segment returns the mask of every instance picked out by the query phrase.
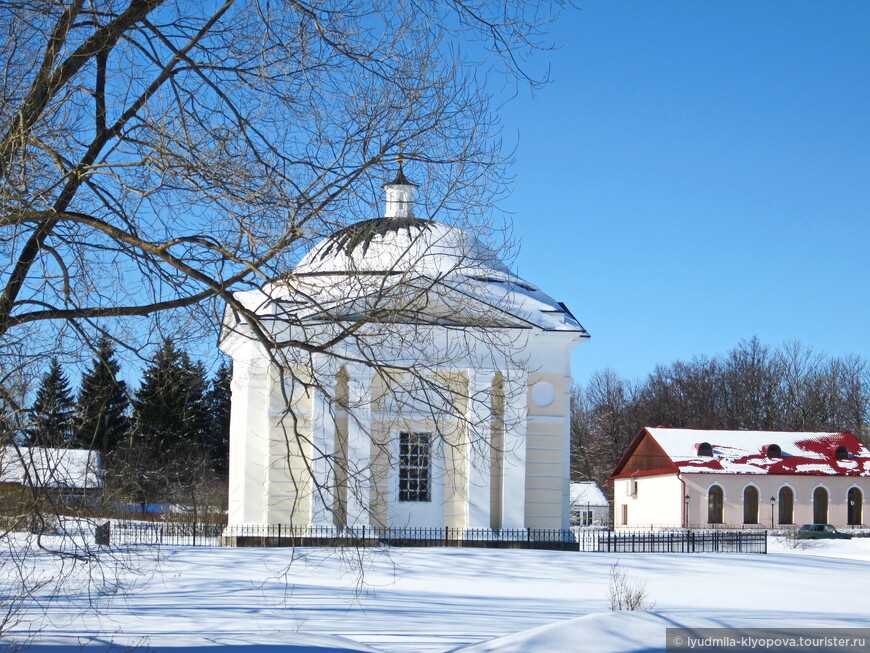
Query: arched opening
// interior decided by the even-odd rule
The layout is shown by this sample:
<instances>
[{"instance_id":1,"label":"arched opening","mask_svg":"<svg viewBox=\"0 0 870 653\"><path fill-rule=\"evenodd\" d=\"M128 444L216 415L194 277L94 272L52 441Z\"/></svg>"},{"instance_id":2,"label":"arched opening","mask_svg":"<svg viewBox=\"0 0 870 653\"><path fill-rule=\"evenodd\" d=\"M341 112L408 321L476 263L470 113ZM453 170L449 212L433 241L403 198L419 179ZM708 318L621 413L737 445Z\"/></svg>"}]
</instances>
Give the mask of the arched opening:
<instances>
[{"instance_id":1,"label":"arched opening","mask_svg":"<svg viewBox=\"0 0 870 653\"><path fill-rule=\"evenodd\" d=\"M779 511L778 520L779 524L793 524L794 522L793 516L794 506L794 493L791 488L785 486L779 489L778 498Z\"/></svg>"},{"instance_id":2,"label":"arched opening","mask_svg":"<svg viewBox=\"0 0 870 653\"><path fill-rule=\"evenodd\" d=\"M849 452L845 446L838 446L835 450L835 459L849 459Z\"/></svg>"},{"instance_id":3,"label":"arched opening","mask_svg":"<svg viewBox=\"0 0 870 653\"><path fill-rule=\"evenodd\" d=\"M826 524L828 521L828 493L826 489L822 487L817 487L813 493L813 519L815 524Z\"/></svg>"},{"instance_id":4,"label":"arched opening","mask_svg":"<svg viewBox=\"0 0 870 653\"><path fill-rule=\"evenodd\" d=\"M764 454L769 458L782 458L782 450L779 444L769 444L764 447Z\"/></svg>"},{"instance_id":5,"label":"arched opening","mask_svg":"<svg viewBox=\"0 0 870 653\"><path fill-rule=\"evenodd\" d=\"M708 523L715 524L719 524L723 523L724 502L724 491L719 485L713 485L708 492Z\"/></svg>"},{"instance_id":6,"label":"arched opening","mask_svg":"<svg viewBox=\"0 0 870 653\"><path fill-rule=\"evenodd\" d=\"M863 520L862 510L863 504L863 496L861 491L858 487L853 487L848 491L847 498L848 507L847 512L847 525L861 525Z\"/></svg>"},{"instance_id":7,"label":"arched opening","mask_svg":"<svg viewBox=\"0 0 870 653\"><path fill-rule=\"evenodd\" d=\"M743 524L758 524L759 498L759 493L757 488L753 486L748 486L744 489L743 496L743 509L744 514L743 519Z\"/></svg>"},{"instance_id":8,"label":"arched opening","mask_svg":"<svg viewBox=\"0 0 870 653\"><path fill-rule=\"evenodd\" d=\"M712 457L713 455L713 449L711 444L707 442L703 442L697 445L697 452L699 456Z\"/></svg>"}]
</instances>

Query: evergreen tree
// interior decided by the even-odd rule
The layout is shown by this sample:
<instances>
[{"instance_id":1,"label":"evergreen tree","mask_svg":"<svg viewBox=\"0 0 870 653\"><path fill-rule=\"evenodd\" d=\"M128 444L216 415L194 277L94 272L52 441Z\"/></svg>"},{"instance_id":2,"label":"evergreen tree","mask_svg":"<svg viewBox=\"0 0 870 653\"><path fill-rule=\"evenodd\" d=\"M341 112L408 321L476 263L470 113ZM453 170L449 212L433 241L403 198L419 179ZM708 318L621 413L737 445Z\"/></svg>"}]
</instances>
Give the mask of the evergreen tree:
<instances>
[{"instance_id":1,"label":"evergreen tree","mask_svg":"<svg viewBox=\"0 0 870 653\"><path fill-rule=\"evenodd\" d=\"M31 409L31 428L27 431L29 446L54 447L70 446L74 421L74 402L68 380L64 374L57 358L52 358L49 371L42 377L35 401Z\"/></svg>"},{"instance_id":2,"label":"evergreen tree","mask_svg":"<svg viewBox=\"0 0 870 653\"><path fill-rule=\"evenodd\" d=\"M144 371L142 383L133 400L133 413L129 439L112 455L113 481L127 496L133 496L143 505L157 501L165 501L184 494L191 484L195 483L200 463L206 456L203 445L207 413L206 398L208 387L204 366L201 362L193 363L186 352L177 348L171 339L165 339L149 367Z\"/></svg>"},{"instance_id":3,"label":"evergreen tree","mask_svg":"<svg viewBox=\"0 0 870 653\"><path fill-rule=\"evenodd\" d=\"M77 402L77 411L78 415L75 433L75 441L78 446L98 450L105 454L111 452L125 437L129 425L126 413L130 404L125 383L116 378L121 368L115 358L115 351L108 338L102 338L98 344L98 351L89 371L83 375Z\"/></svg>"},{"instance_id":4,"label":"evergreen tree","mask_svg":"<svg viewBox=\"0 0 870 653\"><path fill-rule=\"evenodd\" d=\"M231 390L232 371L230 366L224 363L219 367L211 384L206 398L206 402L209 419L208 420L205 445L208 451L210 467L213 471L220 474L225 474L228 469Z\"/></svg>"},{"instance_id":5,"label":"evergreen tree","mask_svg":"<svg viewBox=\"0 0 870 653\"><path fill-rule=\"evenodd\" d=\"M153 363L144 371L142 385L136 393L133 403L134 436L148 443L160 455L171 454L180 447L199 445L203 439L207 414L205 397L208 385L204 367L201 362L193 363L186 352L176 348L173 341L167 337L156 354Z\"/></svg>"}]
</instances>

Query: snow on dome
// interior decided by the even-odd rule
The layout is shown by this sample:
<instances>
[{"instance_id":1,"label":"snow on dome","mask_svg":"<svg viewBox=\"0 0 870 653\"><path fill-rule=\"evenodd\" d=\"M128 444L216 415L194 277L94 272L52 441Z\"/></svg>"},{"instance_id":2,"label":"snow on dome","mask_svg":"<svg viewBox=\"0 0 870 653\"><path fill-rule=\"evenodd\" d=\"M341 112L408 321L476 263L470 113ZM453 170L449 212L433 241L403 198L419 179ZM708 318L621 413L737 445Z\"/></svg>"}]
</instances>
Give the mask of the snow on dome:
<instances>
[{"instance_id":1,"label":"snow on dome","mask_svg":"<svg viewBox=\"0 0 870 653\"><path fill-rule=\"evenodd\" d=\"M339 274L349 272L401 272L412 271L425 276L442 277L456 273L467 275L478 274L510 274L509 270L493 251L467 232L436 221L412 217L385 217L367 220L347 226L316 244L306 255L295 269L296 274Z\"/></svg>"},{"instance_id":2,"label":"snow on dome","mask_svg":"<svg viewBox=\"0 0 870 653\"><path fill-rule=\"evenodd\" d=\"M468 232L436 221L407 216L370 219L347 226L317 243L295 268L296 287L304 287L306 297L317 297L317 309L332 302L345 303L351 296L363 296L369 292L382 294L403 283L422 292L421 287L443 301L450 294L459 297L473 298L488 315L511 315L510 320L533 325L548 331L574 331L589 336L566 307L512 272L494 251ZM294 294L289 286L278 284L267 292L275 298ZM389 275L393 280L385 285L381 275ZM425 279L421 284L414 280Z\"/></svg>"}]
</instances>

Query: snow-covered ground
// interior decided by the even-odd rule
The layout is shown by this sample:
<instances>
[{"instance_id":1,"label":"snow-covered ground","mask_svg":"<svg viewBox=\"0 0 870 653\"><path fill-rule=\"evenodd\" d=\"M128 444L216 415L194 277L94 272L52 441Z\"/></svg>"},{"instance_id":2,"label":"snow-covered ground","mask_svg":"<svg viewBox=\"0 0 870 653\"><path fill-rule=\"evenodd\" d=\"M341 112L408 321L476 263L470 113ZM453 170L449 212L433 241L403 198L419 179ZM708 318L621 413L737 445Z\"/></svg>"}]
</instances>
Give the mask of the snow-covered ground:
<instances>
[{"instance_id":1,"label":"snow-covered ground","mask_svg":"<svg viewBox=\"0 0 870 653\"><path fill-rule=\"evenodd\" d=\"M348 651L482 652L641 651L664 650L666 627L870 627L870 609L865 584L870 576L870 538L811 543L795 548L775 540L768 555L730 554L612 554L470 549L406 549L349 551L173 547L161 549L157 571L128 579L127 584L91 584L90 607L80 614L83 596L69 596L32 610L12 632L12 641L27 641L36 651L144 647L162 651L232 645L305 653ZM610 613L607 600L611 566L618 562L628 580L643 583L654 606L649 612Z\"/></svg>"}]
</instances>

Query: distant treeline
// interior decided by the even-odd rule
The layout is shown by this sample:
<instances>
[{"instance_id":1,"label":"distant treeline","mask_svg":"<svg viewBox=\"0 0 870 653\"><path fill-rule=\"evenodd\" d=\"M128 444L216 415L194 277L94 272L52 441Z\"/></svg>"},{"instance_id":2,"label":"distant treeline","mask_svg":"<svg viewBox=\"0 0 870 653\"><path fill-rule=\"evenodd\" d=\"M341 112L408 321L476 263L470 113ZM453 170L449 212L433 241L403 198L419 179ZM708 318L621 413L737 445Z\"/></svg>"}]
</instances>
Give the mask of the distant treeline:
<instances>
[{"instance_id":1,"label":"distant treeline","mask_svg":"<svg viewBox=\"0 0 870 653\"><path fill-rule=\"evenodd\" d=\"M708 429L809 431L851 431L867 443L870 432L868 409L870 405L870 370L866 361L859 357L831 358L816 354L798 343L791 343L772 349L755 339L743 342L726 354L711 358L703 357L658 367L643 381L635 382L622 378L611 370L596 372L585 386L575 386L572 395L572 473L574 479L591 479L603 485L622 453L643 426L657 426Z\"/></svg>"}]
</instances>

